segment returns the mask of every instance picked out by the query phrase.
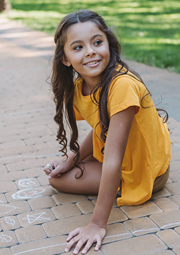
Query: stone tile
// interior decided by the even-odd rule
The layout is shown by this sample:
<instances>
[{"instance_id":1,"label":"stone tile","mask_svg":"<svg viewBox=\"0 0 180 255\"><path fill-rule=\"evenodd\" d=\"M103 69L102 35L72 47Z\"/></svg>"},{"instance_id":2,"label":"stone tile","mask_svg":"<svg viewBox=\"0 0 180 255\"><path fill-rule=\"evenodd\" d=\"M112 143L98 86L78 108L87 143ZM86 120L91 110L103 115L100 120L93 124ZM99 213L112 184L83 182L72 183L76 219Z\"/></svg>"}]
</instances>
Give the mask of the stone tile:
<instances>
[{"instance_id":1,"label":"stone tile","mask_svg":"<svg viewBox=\"0 0 180 255\"><path fill-rule=\"evenodd\" d=\"M35 147L33 146L19 146L21 147L17 147L9 148L7 149L2 151L2 156L5 157L10 156L8 157L12 156L16 156L20 154L24 153L28 154L35 151Z\"/></svg>"},{"instance_id":2,"label":"stone tile","mask_svg":"<svg viewBox=\"0 0 180 255\"><path fill-rule=\"evenodd\" d=\"M169 250L165 250L165 251L154 253L151 255L174 255L174 253L173 252Z\"/></svg>"},{"instance_id":3,"label":"stone tile","mask_svg":"<svg viewBox=\"0 0 180 255\"><path fill-rule=\"evenodd\" d=\"M158 198L160 199L155 199L154 202L156 204L164 211L178 210L179 208L179 206L177 205L168 198Z\"/></svg>"},{"instance_id":4,"label":"stone tile","mask_svg":"<svg viewBox=\"0 0 180 255\"><path fill-rule=\"evenodd\" d=\"M6 198L4 194L0 194L0 203L7 203L7 202Z\"/></svg>"},{"instance_id":5,"label":"stone tile","mask_svg":"<svg viewBox=\"0 0 180 255\"><path fill-rule=\"evenodd\" d=\"M174 229L180 236L180 227L178 227Z\"/></svg>"},{"instance_id":6,"label":"stone tile","mask_svg":"<svg viewBox=\"0 0 180 255\"><path fill-rule=\"evenodd\" d=\"M57 194L52 196L52 197L56 203L58 205L68 203L79 202L77 201L87 200L87 196L83 195L79 195L73 194L61 193L61 192Z\"/></svg>"},{"instance_id":7,"label":"stone tile","mask_svg":"<svg viewBox=\"0 0 180 255\"><path fill-rule=\"evenodd\" d=\"M0 193L4 193L12 191L16 191L17 189L17 187L14 182L0 182Z\"/></svg>"},{"instance_id":8,"label":"stone tile","mask_svg":"<svg viewBox=\"0 0 180 255\"><path fill-rule=\"evenodd\" d=\"M51 208L52 212L53 212L57 219L61 219L70 217L78 215L81 215L81 213L77 206L74 204L65 204L63 205L62 205Z\"/></svg>"},{"instance_id":9,"label":"stone tile","mask_svg":"<svg viewBox=\"0 0 180 255\"><path fill-rule=\"evenodd\" d=\"M102 243L104 244L120 240L127 239L132 237L132 235L128 229L121 223L117 223L115 224L107 225L107 230L105 238L104 238Z\"/></svg>"},{"instance_id":10,"label":"stone tile","mask_svg":"<svg viewBox=\"0 0 180 255\"><path fill-rule=\"evenodd\" d=\"M148 218L146 217L142 218L138 218L124 222L124 224L131 232L134 236L138 236L147 234L152 233L159 231L159 227L152 221Z\"/></svg>"},{"instance_id":11,"label":"stone tile","mask_svg":"<svg viewBox=\"0 0 180 255\"><path fill-rule=\"evenodd\" d=\"M40 225L35 225L37 226L31 226L22 228L15 230L15 233L17 238L19 242L19 243L23 243L30 242L41 239L46 238L46 235L43 229Z\"/></svg>"},{"instance_id":12,"label":"stone tile","mask_svg":"<svg viewBox=\"0 0 180 255\"><path fill-rule=\"evenodd\" d=\"M85 201L80 201L77 203L76 204L83 214L90 213L92 213L94 211L94 207L95 207L93 203L89 200L83 200Z\"/></svg>"},{"instance_id":13,"label":"stone tile","mask_svg":"<svg viewBox=\"0 0 180 255\"><path fill-rule=\"evenodd\" d=\"M55 193L54 189L53 189L49 186L41 186L39 187L32 187L19 190L16 192L12 192L6 193L6 197L9 202L11 202L15 200L24 200L35 199L44 196L50 196L54 194Z\"/></svg>"},{"instance_id":14,"label":"stone tile","mask_svg":"<svg viewBox=\"0 0 180 255\"><path fill-rule=\"evenodd\" d=\"M171 161L170 166L170 172L171 172L175 171L180 170L180 161Z\"/></svg>"},{"instance_id":15,"label":"stone tile","mask_svg":"<svg viewBox=\"0 0 180 255\"><path fill-rule=\"evenodd\" d=\"M129 239L116 242L105 245L103 245L101 249L104 255L112 255L112 251L113 251L113 255L126 255L141 255L153 253L166 250L168 248L167 247L159 238L154 235L150 234L152 235L148 235L137 237L131 238Z\"/></svg>"},{"instance_id":16,"label":"stone tile","mask_svg":"<svg viewBox=\"0 0 180 255\"><path fill-rule=\"evenodd\" d=\"M8 164L6 165L8 170L8 171L12 172L10 171L18 171L22 170L31 169L34 167L44 167L47 163L46 159L37 159L33 161L32 160L28 160L20 162L12 163L13 164Z\"/></svg>"},{"instance_id":17,"label":"stone tile","mask_svg":"<svg viewBox=\"0 0 180 255\"><path fill-rule=\"evenodd\" d=\"M154 193L153 192L152 199L155 199L163 197L167 197L171 195L171 193L164 188L159 191Z\"/></svg>"},{"instance_id":18,"label":"stone tile","mask_svg":"<svg viewBox=\"0 0 180 255\"><path fill-rule=\"evenodd\" d=\"M0 255L11 255L10 249L6 248L1 248L0 251Z\"/></svg>"},{"instance_id":19,"label":"stone tile","mask_svg":"<svg viewBox=\"0 0 180 255\"><path fill-rule=\"evenodd\" d=\"M121 210L130 218L135 218L139 217L146 216L162 212L162 210L156 205L152 202L150 201L147 202L141 205L133 206L121 206Z\"/></svg>"},{"instance_id":20,"label":"stone tile","mask_svg":"<svg viewBox=\"0 0 180 255\"><path fill-rule=\"evenodd\" d=\"M29 200L29 205L31 206L32 210L34 210L48 208L54 207L56 205L53 199L49 196L43 196Z\"/></svg>"},{"instance_id":21,"label":"stone tile","mask_svg":"<svg viewBox=\"0 0 180 255\"><path fill-rule=\"evenodd\" d=\"M93 247L88 251L87 255L103 255L103 254L100 250L98 251L94 251L94 247ZM73 255L73 248L70 252L64 253L66 252L62 253L60 254L69 255ZM80 252L79 254L81 254Z\"/></svg>"},{"instance_id":22,"label":"stone tile","mask_svg":"<svg viewBox=\"0 0 180 255\"><path fill-rule=\"evenodd\" d=\"M126 221L128 219L126 215L118 208L112 208L107 224L111 224L113 223Z\"/></svg>"},{"instance_id":23,"label":"stone tile","mask_svg":"<svg viewBox=\"0 0 180 255\"><path fill-rule=\"evenodd\" d=\"M17 201L19 202L15 202L4 204L0 204L0 217L6 216L10 216L15 215L20 213L29 212L31 210L27 202L23 201Z\"/></svg>"},{"instance_id":24,"label":"stone tile","mask_svg":"<svg viewBox=\"0 0 180 255\"><path fill-rule=\"evenodd\" d=\"M44 141L40 138L39 137L35 138L32 138L32 137L29 139L25 139L24 141L26 145L31 145L42 144L43 143L44 145Z\"/></svg>"},{"instance_id":25,"label":"stone tile","mask_svg":"<svg viewBox=\"0 0 180 255\"><path fill-rule=\"evenodd\" d=\"M66 218L60 220L52 221L54 222L45 223L42 225L48 237L52 237L60 235L68 234L71 231L78 227L81 227L88 224L89 223L92 216L91 214L85 214L87 215L83 215Z\"/></svg>"},{"instance_id":26,"label":"stone tile","mask_svg":"<svg viewBox=\"0 0 180 255\"><path fill-rule=\"evenodd\" d=\"M40 176L44 173L43 168L44 167L36 167L38 168L34 167L36 168L28 169L24 171L26 175L28 178L39 177Z\"/></svg>"},{"instance_id":27,"label":"stone tile","mask_svg":"<svg viewBox=\"0 0 180 255\"><path fill-rule=\"evenodd\" d=\"M149 217L162 229L174 228L175 227L180 226L180 211L178 210L173 210L175 211L171 211L159 213L151 216Z\"/></svg>"},{"instance_id":28,"label":"stone tile","mask_svg":"<svg viewBox=\"0 0 180 255\"><path fill-rule=\"evenodd\" d=\"M27 213L21 214L20 213L17 217L19 222L21 226L22 227L26 227L30 225L42 224L43 223L55 220L55 218L53 214L50 209L43 209L45 210L41 210L31 211Z\"/></svg>"},{"instance_id":29,"label":"stone tile","mask_svg":"<svg viewBox=\"0 0 180 255\"><path fill-rule=\"evenodd\" d=\"M49 147L47 143L43 142L44 143L35 144L34 146L38 152L39 151L46 149L49 149Z\"/></svg>"},{"instance_id":30,"label":"stone tile","mask_svg":"<svg viewBox=\"0 0 180 255\"><path fill-rule=\"evenodd\" d=\"M4 181L5 182L9 181L13 181L26 178L24 171L19 171L17 172L12 172L4 173L0 174L0 180Z\"/></svg>"},{"instance_id":31,"label":"stone tile","mask_svg":"<svg viewBox=\"0 0 180 255\"><path fill-rule=\"evenodd\" d=\"M4 151L4 149L8 149L14 147L26 146L27 145L23 142L25 141L19 140L15 140L13 141L2 143L0 145L0 149L1 147Z\"/></svg>"},{"instance_id":32,"label":"stone tile","mask_svg":"<svg viewBox=\"0 0 180 255\"><path fill-rule=\"evenodd\" d=\"M5 217L4 217L0 219L0 223L2 227L3 230L5 231L12 230L16 229L20 227L19 223L16 217L14 216L7 216Z\"/></svg>"},{"instance_id":33,"label":"stone tile","mask_svg":"<svg viewBox=\"0 0 180 255\"><path fill-rule=\"evenodd\" d=\"M23 178L25 179L21 179L15 182L19 190L20 189L24 189L33 187L37 187L40 186L40 185L36 178Z\"/></svg>"},{"instance_id":34,"label":"stone tile","mask_svg":"<svg viewBox=\"0 0 180 255\"><path fill-rule=\"evenodd\" d=\"M37 178L40 184L40 185L44 186L49 185L49 181L47 177L48 176L44 174L44 175L41 176Z\"/></svg>"},{"instance_id":35,"label":"stone tile","mask_svg":"<svg viewBox=\"0 0 180 255\"><path fill-rule=\"evenodd\" d=\"M171 161L176 161L180 159L180 151L175 151L177 152L172 153L171 157ZM176 138L177 143L178 141L179 140L180 142L180 139L179 139Z\"/></svg>"},{"instance_id":36,"label":"stone tile","mask_svg":"<svg viewBox=\"0 0 180 255\"><path fill-rule=\"evenodd\" d=\"M165 187L170 193L175 195L176 194L180 194L180 186L179 182L174 182L176 183L170 183L165 185Z\"/></svg>"},{"instance_id":37,"label":"stone tile","mask_svg":"<svg viewBox=\"0 0 180 255\"><path fill-rule=\"evenodd\" d=\"M179 182L180 180L180 168L179 166L179 170L170 172L170 177L169 178L174 182Z\"/></svg>"},{"instance_id":38,"label":"stone tile","mask_svg":"<svg viewBox=\"0 0 180 255\"><path fill-rule=\"evenodd\" d=\"M17 240L15 235L13 231L3 231L5 232L0 232L0 246L1 248L8 247L12 246L17 244Z\"/></svg>"},{"instance_id":39,"label":"stone tile","mask_svg":"<svg viewBox=\"0 0 180 255\"><path fill-rule=\"evenodd\" d=\"M157 235L168 247L172 249L172 248L176 248L175 247L180 245L180 235L175 232L174 230L170 229L168 230L164 230L157 233Z\"/></svg>"},{"instance_id":40,"label":"stone tile","mask_svg":"<svg viewBox=\"0 0 180 255\"><path fill-rule=\"evenodd\" d=\"M174 247L173 251L176 255L180 255L180 246L179 246L175 248Z\"/></svg>"},{"instance_id":41,"label":"stone tile","mask_svg":"<svg viewBox=\"0 0 180 255\"><path fill-rule=\"evenodd\" d=\"M7 170L5 166L4 165L0 165L0 173L7 173Z\"/></svg>"},{"instance_id":42,"label":"stone tile","mask_svg":"<svg viewBox=\"0 0 180 255\"><path fill-rule=\"evenodd\" d=\"M63 253L66 246L67 245L66 240L67 237L63 236L59 236L57 237L51 238L47 238L31 242L22 244L15 246L11 247L11 251L13 255L18 254L25 254L27 253L29 255L39 255L62 254L62 251Z\"/></svg>"},{"instance_id":43,"label":"stone tile","mask_svg":"<svg viewBox=\"0 0 180 255\"><path fill-rule=\"evenodd\" d=\"M174 195L170 197L171 200L180 207L180 195Z\"/></svg>"}]
</instances>

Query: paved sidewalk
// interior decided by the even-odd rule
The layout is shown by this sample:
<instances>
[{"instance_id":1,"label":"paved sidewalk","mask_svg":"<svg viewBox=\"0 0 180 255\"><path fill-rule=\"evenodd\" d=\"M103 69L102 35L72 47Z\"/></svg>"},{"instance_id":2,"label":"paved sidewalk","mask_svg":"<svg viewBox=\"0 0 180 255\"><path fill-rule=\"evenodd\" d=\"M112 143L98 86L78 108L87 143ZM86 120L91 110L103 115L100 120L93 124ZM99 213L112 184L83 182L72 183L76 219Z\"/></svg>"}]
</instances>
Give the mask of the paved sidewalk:
<instances>
[{"instance_id":1,"label":"paved sidewalk","mask_svg":"<svg viewBox=\"0 0 180 255\"><path fill-rule=\"evenodd\" d=\"M53 52L53 38L43 33L33 31L13 22L0 17L0 71L1 75L0 112L0 246L0 255L47 255L64 254L67 233L78 226L84 225L89 222L96 202L96 197L75 195L60 193L50 187L47 178L42 169L51 159L58 158L58 144L56 140L57 127L53 121L54 109L50 87L45 80L50 73L51 59ZM130 61L130 65L140 73L152 93L156 95L163 95L163 104L171 115L168 124L171 131L172 149L172 156L170 178L164 189L154 194L153 199L140 206L125 206L117 207L115 202L108 222L107 233L100 251L96 252L92 250L87 254L108 255L139 255L146 254L163 255L180 254L180 116L179 108L180 75L163 70ZM89 126L83 122L79 122L79 127L82 140L89 130Z\"/></svg>"}]
</instances>

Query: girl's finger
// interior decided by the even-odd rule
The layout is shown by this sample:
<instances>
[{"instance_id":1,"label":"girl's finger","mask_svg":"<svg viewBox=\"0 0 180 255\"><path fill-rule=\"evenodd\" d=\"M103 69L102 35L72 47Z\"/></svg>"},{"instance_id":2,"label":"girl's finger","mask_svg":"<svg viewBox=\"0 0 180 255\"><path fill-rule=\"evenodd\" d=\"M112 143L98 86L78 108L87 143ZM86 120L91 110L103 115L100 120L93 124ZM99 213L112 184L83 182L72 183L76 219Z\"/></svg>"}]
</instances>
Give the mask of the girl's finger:
<instances>
[{"instance_id":1,"label":"girl's finger","mask_svg":"<svg viewBox=\"0 0 180 255\"><path fill-rule=\"evenodd\" d=\"M73 237L77 236L80 232L80 228L76 228L76 229L70 232L66 240L68 243Z\"/></svg>"},{"instance_id":2,"label":"girl's finger","mask_svg":"<svg viewBox=\"0 0 180 255\"><path fill-rule=\"evenodd\" d=\"M93 244L93 241L92 240L88 240L88 241L83 250L82 249L82 254L86 254L89 250Z\"/></svg>"},{"instance_id":3,"label":"girl's finger","mask_svg":"<svg viewBox=\"0 0 180 255\"><path fill-rule=\"evenodd\" d=\"M75 247L74 252L73 250L73 254L78 254L83 245L87 242L87 239L85 239L81 238L78 242L76 246Z\"/></svg>"},{"instance_id":4,"label":"girl's finger","mask_svg":"<svg viewBox=\"0 0 180 255\"><path fill-rule=\"evenodd\" d=\"M97 251L100 249L102 240L99 238L97 238L97 242L95 247L94 250Z\"/></svg>"}]
</instances>

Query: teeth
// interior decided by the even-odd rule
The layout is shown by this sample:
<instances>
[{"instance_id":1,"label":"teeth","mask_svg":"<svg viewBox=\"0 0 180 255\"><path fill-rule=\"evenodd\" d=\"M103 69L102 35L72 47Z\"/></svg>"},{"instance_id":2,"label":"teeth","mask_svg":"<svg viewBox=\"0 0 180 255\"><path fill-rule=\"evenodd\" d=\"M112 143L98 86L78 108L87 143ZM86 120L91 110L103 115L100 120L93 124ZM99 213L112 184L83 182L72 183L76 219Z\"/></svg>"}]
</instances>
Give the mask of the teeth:
<instances>
[{"instance_id":1,"label":"teeth","mask_svg":"<svg viewBox=\"0 0 180 255\"><path fill-rule=\"evenodd\" d=\"M89 62L88 65L92 65L98 63L98 61L92 61L94 62Z\"/></svg>"}]
</instances>

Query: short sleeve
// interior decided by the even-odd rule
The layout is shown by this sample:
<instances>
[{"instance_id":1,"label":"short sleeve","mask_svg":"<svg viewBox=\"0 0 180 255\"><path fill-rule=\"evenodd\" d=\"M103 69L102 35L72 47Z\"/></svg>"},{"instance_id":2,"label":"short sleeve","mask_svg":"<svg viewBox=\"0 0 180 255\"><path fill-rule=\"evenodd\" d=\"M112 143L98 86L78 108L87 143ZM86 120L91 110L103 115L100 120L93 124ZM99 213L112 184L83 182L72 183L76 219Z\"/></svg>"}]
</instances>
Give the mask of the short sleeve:
<instances>
[{"instance_id":1,"label":"short sleeve","mask_svg":"<svg viewBox=\"0 0 180 255\"><path fill-rule=\"evenodd\" d=\"M126 109L131 106L136 106L136 110L135 114L137 114L139 112L140 106L140 89L137 83L130 77L125 76L123 77L119 77L112 83L109 91L108 102L108 107L109 115L110 117L119 112Z\"/></svg>"},{"instance_id":2,"label":"short sleeve","mask_svg":"<svg viewBox=\"0 0 180 255\"><path fill-rule=\"evenodd\" d=\"M80 113L75 105L73 105L75 116L76 120L84 120L84 119Z\"/></svg>"}]
</instances>

